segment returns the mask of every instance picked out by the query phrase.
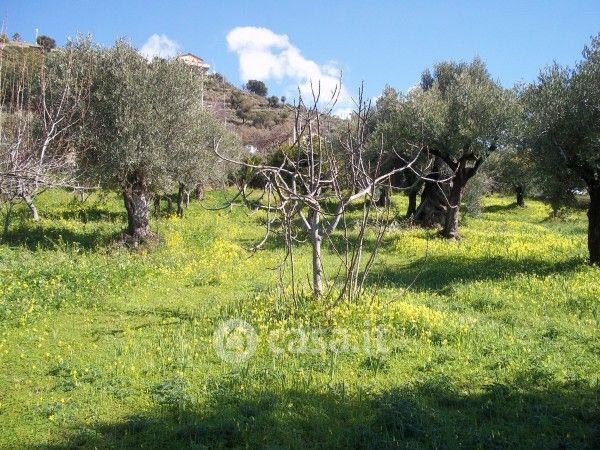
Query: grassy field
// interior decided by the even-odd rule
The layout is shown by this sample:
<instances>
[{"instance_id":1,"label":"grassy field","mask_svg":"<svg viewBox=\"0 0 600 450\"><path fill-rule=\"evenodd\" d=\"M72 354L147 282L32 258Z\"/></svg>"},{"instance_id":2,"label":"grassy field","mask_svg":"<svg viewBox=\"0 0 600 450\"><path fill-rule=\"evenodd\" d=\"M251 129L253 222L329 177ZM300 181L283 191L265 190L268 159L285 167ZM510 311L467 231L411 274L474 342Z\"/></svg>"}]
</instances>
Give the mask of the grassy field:
<instances>
[{"instance_id":1,"label":"grassy field","mask_svg":"<svg viewBox=\"0 0 600 450\"><path fill-rule=\"evenodd\" d=\"M68 194L53 192L40 199L41 223L35 224L17 217L5 243L0 245L0 447L5 448L191 448L593 448L600 442L600 270L586 266L586 222L584 212L575 212L561 221L549 219L549 207L531 200L526 209L516 208L510 198L488 198L480 218L466 217L462 227L463 240L451 243L436 238L434 232L414 228L392 227L384 242L365 294L357 304L326 307L304 294L296 309L278 291L279 272L275 269L284 251L276 239L253 256L245 249L262 237L261 218L240 207L214 213L194 202L184 219L165 218L152 222L162 241L156 248L128 251L113 243L126 222L120 199L111 195L91 198L81 205ZM215 333L226 319L244 320L256 333L255 353L231 362L236 349L247 349L253 334L230 333L224 361L215 349ZM298 271L306 278L309 250L306 245L297 250ZM224 194L215 192L203 203L217 205ZM404 197L393 198L399 212L404 209ZM329 263L337 257L326 252Z\"/></svg>"}]
</instances>

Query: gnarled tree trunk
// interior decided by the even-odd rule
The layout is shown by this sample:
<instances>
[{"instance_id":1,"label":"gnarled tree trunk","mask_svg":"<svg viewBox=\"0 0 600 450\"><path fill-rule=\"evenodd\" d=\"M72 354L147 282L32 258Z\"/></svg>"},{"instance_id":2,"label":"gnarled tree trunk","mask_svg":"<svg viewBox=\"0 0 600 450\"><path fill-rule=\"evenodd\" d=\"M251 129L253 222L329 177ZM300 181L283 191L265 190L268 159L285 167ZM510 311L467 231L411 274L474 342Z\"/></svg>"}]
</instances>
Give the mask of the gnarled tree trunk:
<instances>
[{"instance_id":1,"label":"gnarled tree trunk","mask_svg":"<svg viewBox=\"0 0 600 450\"><path fill-rule=\"evenodd\" d=\"M516 202L519 207L525 207L524 193L524 189L522 185L518 184L515 186Z\"/></svg>"},{"instance_id":2,"label":"gnarled tree trunk","mask_svg":"<svg viewBox=\"0 0 600 450\"><path fill-rule=\"evenodd\" d=\"M424 227L433 228L442 227L445 221L447 205L447 197L449 194L449 187L448 183L440 183L436 181L429 181L441 179L441 170L443 162L436 156L431 173L427 174L428 181L426 181L421 196L421 201L413 216L415 223Z\"/></svg>"},{"instance_id":3,"label":"gnarled tree trunk","mask_svg":"<svg viewBox=\"0 0 600 450\"><path fill-rule=\"evenodd\" d=\"M448 197L448 205L443 230L440 232L442 237L450 239L460 238L458 231L458 218L463 190L469 180L475 175L483 160L482 158L471 159L464 157L453 163L453 175L450 190ZM472 167L467 166L468 163L473 163Z\"/></svg>"},{"instance_id":4,"label":"gnarled tree trunk","mask_svg":"<svg viewBox=\"0 0 600 450\"><path fill-rule=\"evenodd\" d=\"M595 265L600 265L600 183L597 183L588 187L590 198L590 204L588 210L588 245L590 264Z\"/></svg>"},{"instance_id":5,"label":"gnarled tree trunk","mask_svg":"<svg viewBox=\"0 0 600 450\"><path fill-rule=\"evenodd\" d=\"M406 217L410 219L414 217L416 213L417 209L417 200L421 184L418 185L418 186L408 191L408 204L407 208Z\"/></svg>"},{"instance_id":6,"label":"gnarled tree trunk","mask_svg":"<svg viewBox=\"0 0 600 450\"><path fill-rule=\"evenodd\" d=\"M185 186L183 183L179 183L178 193L177 200L177 216L181 218L183 217L184 213L184 202Z\"/></svg>"},{"instance_id":7,"label":"gnarled tree trunk","mask_svg":"<svg viewBox=\"0 0 600 450\"><path fill-rule=\"evenodd\" d=\"M387 186L384 186L380 188L380 190L379 197L376 203L377 206L381 207L385 207L389 206L390 202L391 187Z\"/></svg>"},{"instance_id":8,"label":"gnarled tree trunk","mask_svg":"<svg viewBox=\"0 0 600 450\"><path fill-rule=\"evenodd\" d=\"M128 226L127 233L136 243L152 236L149 228L150 210L146 193L141 183L136 182L124 188L123 191L124 202L128 217Z\"/></svg>"},{"instance_id":9,"label":"gnarled tree trunk","mask_svg":"<svg viewBox=\"0 0 600 450\"><path fill-rule=\"evenodd\" d=\"M448 198L448 205L443 229L441 235L446 238L452 239L459 238L458 227L458 216L462 195L462 191L466 182L463 178L461 171L459 171L452 181L452 184Z\"/></svg>"},{"instance_id":10,"label":"gnarled tree trunk","mask_svg":"<svg viewBox=\"0 0 600 450\"><path fill-rule=\"evenodd\" d=\"M448 200L448 206L444 226L441 234L444 238L453 239L460 238L458 231L458 219L463 190L467 183L476 173L480 165L482 160L478 160L473 167L466 167L467 161L463 160L458 162L451 184Z\"/></svg>"},{"instance_id":11,"label":"gnarled tree trunk","mask_svg":"<svg viewBox=\"0 0 600 450\"><path fill-rule=\"evenodd\" d=\"M447 183L439 183L431 181L427 181L421 197L421 202L414 215L414 222L425 227L439 227L443 226L446 216L448 189Z\"/></svg>"}]
</instances>

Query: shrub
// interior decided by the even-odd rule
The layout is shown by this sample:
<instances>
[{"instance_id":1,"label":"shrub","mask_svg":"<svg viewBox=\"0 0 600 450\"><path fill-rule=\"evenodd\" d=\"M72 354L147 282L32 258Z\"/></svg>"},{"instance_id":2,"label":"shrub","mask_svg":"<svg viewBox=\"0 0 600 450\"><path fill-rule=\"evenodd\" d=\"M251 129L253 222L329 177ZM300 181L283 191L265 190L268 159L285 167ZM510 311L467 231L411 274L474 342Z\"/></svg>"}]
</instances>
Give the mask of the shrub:
<instances>
[{"instance_id":1,"label":"shrub","mask_svg":"<svg viewBox=\"0 0 600 450\"><path fill-rule=\"evenodd\" d=\"M480 216L482 209L482 200L485 195L489 194L493 180L483 172L479 172L476 176L472 178L469 184L465 188L463 196L463 213L473 216Z\"/></svg>"}]
</instances>

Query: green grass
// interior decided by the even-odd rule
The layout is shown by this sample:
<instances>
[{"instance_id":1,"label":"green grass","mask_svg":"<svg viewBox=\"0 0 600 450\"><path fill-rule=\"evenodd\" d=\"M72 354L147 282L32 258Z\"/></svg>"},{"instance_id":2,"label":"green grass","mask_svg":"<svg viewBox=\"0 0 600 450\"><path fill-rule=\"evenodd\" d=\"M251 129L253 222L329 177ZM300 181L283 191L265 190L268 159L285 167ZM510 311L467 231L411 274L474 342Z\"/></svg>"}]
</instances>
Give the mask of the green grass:
<instances>
[{"instance_id":1,"label":"green grass","mask_svg":"<svg viewBox=\"0 0 600 450\"><path fill-rule=\"evenodd\" d=\"M385 238L365 294L358 303L326 308L305 294L297 310L278 291L279 272L275 269L284 251L276 240L252 256L246 249L262 237L261 218L239 207L219 212L209 211L194 203L183 220L163 218L152 223L161 240L157 248L128 251L113 243L126 222L119 197L93 197L79 205L68 193L52 192L40 199L41 222L33 225L21 211L0 250L0 447L5 448L167 448L579 448L594 448L600 441L600 270L586 266L586 224L584 212L574 212L562 221L548 219L549 208L531 199L526 210L512 206L510 198L488 198L481 218L466 217L462 225L463 241L447 242L436 238L434 231L396 227ZM222 361L213 347L213 334L223 320L239 317L252 325L259 335L255 354L241 364ZM310 255L307 245L296 249L297 269L305 281ZM217 204L223 193L210 193L205 205ZM393 198L399 212L404 209L404 197ZM328 266L337 258L326 251ZM375 351L378 338L384 351Z\"/></svg>"}]
</instances>

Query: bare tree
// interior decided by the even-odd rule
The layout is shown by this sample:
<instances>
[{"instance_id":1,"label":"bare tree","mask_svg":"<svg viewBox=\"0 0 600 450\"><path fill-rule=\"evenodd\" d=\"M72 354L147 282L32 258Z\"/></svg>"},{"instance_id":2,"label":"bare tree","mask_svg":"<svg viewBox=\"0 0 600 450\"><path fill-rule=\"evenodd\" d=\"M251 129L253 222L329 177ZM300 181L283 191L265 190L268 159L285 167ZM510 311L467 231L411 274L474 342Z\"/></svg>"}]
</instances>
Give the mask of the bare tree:
<instances>
[{"instance_id":1,"label":"bare tree","mask_svg":"<svg viewBox=\"0 0 600 450\"><path fill-rule=\"evenodd\" d=\"M312 250L312 289L315 299L324 294L324 274L322 244L324 240L331 240L332 234L342 225L343 249L332 248L340 257L344 271L342 294L351 299L361 290L368 270L375 256L376 250L368 257L365 266L361 265L366 228L374 204L373 199L376 189L386 184L393 175L409 168L415 161L411 161L385 173L380 173L382 150L375 164L367 158L367 124L371 105L362 100L362 89L357 104L357 108L343 138L336 141L328 115L319 110L319 92L313 93L312 106L307 106L301 96L295 111L294 143L280 165L274 166L235 161L220 153L217 144L216 151L221 158L253 170L255 176L265 178L264 189L258 202L249 195L247 182L242 183L239 194L246 202L267 211L267 233L259 246L265 242L276 223L280 223L287 249L286 260L290 263L293 291L295 287L294 258L293 247L300 239L295 223L299 224L308 237ZM358 200L365 199L357 237L350 239L350 232L346 217L349 207ZM374 221L380 225L375 241L380 244L386 222L379 217ZM335 104L335 93L330 104Z\"/></svg>"},{"instance_id":2,"label":"bare tree","mask_svg":"<svg viewBox=\"0 0 600 450\"><path fill-rule=\"evenodd\" d=\"M33 220L38 220L39 216L34 200L39 193L50 187L72 187L76 185L73 131L80 121L91 81L83 65L74 63L76 53L79 58L90 49L86 42L80 42L76 48L69 46L64 51L40 55L40 64L33 64L29 57L13 58L11 66L5 66L4 52L0 52L0 90L2 94L0 116L0 197L6 206L3 230L7 232L14 203L24 201L30 210Z\"/></svg>"}]
</instances>

